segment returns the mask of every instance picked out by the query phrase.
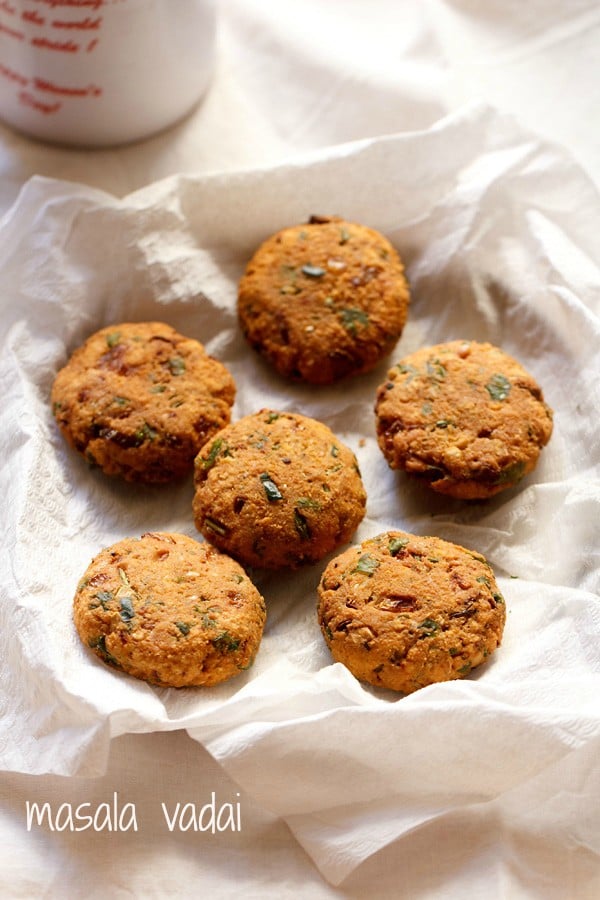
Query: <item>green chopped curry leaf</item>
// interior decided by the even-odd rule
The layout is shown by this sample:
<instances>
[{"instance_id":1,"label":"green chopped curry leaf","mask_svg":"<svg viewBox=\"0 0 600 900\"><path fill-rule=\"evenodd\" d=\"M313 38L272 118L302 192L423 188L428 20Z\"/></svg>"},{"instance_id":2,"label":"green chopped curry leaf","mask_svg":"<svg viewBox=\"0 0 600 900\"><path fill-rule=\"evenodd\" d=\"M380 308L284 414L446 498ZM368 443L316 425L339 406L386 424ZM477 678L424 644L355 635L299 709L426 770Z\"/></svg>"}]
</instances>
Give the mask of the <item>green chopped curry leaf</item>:
<instances>
[{"instance_id":1,"label":"green chopped curry leaf","mask_svg":"<svg viewBox=\"0 0 600 900\"><path fill-rule=\"evenodd\" d=\"M379 566L380 564L376 559L366 552L365 554L361 555L353 571L354 572L358 572L372 576Z\"/></svg>"},{"instance_id":2,"label":"green chopped curry leaf","mask_svg":"<svg viewBox=\"0 0 600 900\"><path fill-rule=\"evenodd\" d=\"M105 611L108 607L108 605L114 598L113 592L109 591L99 591L92 596L99 600L102 607Z\"/></svg>"},{"instance_id":3,"label":"green chopped curry leaf","mask_svg":"<svg viewBox=\"0 0 600 900\"><path fill-rule=\"evenodd\" d=\"M215 463L223 444L223 440L219 438L212 443L207 457L201 458L200 463L203 469L210 469Z\"/></svg>"},{"instance_id":4,"label":"green chopped curry leaf","mask_svg":"<svg viewBox=\"0 0 600 900\"><path fill-rule=\"evenodd\" d=\"M106 646L106 635L101 635L97 637L89 640L89 647L97 652L97 653L103 660L103 661L112 666L117 668L121 668L121 665L117 659L109 651Z\"/></svg>"},{"instance_id":5,"label":"green chopped curry leaf","mask_svg":"<svg viewBox=\"0 0 600 900\"><path fill-rule=\"evenodd\" d=\"M235 652L240 647L241 641L233 636L226 630L210 641L214 647L221 652Z\"/></svg>"},{"instance_id":6,"label":"green chopped curry leaf","mask_svg":"<svg viewBox=\"0 0 600 900\"><path fill-rule=\"evenodd\" d=\"M438 358L433 358L427 361L426 366L427 375L435 381L439 381L444 380L447 374L447 370L443 365Z\"/></svg>"},{"instance_id":7,"label":"green chopped curry leaf","mask_svg":"<svg viewBox=\"0 0 600 900\"><path fill-rule=\"evenodd\" d=\"M358 325L365 327L369 325L369 316L365 311L359 308L344 308L337 311L344 328L352 334L356 333L357 324Z\"/></svg>"},{"instance_id":8,"label":"green chopped curry leaf","mask_svg":"<svg viewBox=\"0 0 600 900\"><path fill-rule=\"evenodd\" d=\"M296 507L294 510L294 526L301 540L310 540L311 536L310 528L305 517Z\"/></svg>"},{"instance_id":9,"label":"green chopped curry leaf","mask_svg":"<svg viewBox=\"0 0 600 900\"><path fill-rule=\"evenodd\" d=\"M518 461L508 466L500 472L494 481L494 484L508 484L515 483L521 480L525 473L525 465L524 461Z\"/></svg>"},{"instance_id":10,"label":"green chopped curry leaf","mask_svg":"<svg viewBox=\"0 0 600 900\"><path fill-rule=\"evenodd\" d=\"M119 615L123 622L128 623L135 617L135 611L133 605L132 597L125 596L120 598L120 608Z\"/></svg>"},{"instance_id":11,"label":"green chopped curry leaf","mask_svg":"<svg viewBox=\"0 0 600 900\"><path fill-rule=\"evenodd\" d=\"M151 426L146 422L135 432L135 437L141 444L146 440L152 442L158 436L158 432Z\"/></svg>"},{"instance_id":12,"label":"green chopped curry leaf","mask_svg":"<svg viewBox=\"0 0 600 900\"><path fill-rule=\"evenodd\" d=\"M410 539L404 538L393 538L389 541L388 548L389 552L392 557L395 557L403 549L408 545Z\"/></svg>"},{"instance_id":13,"label":"green chopped curry leaf","mask_svg":"<svg viewBox=\"0 0 600 900\"><path fill-rule=\"evenodd\" d=\"M268 473L265 472L260 475L260 481L261 481L267 498L269 502L275 502L283 499L283 496L277 486Z\"/></svg>"},{"instance_id":14,"label":"green chopped curry leaf","mask_svg":"<svg viewBox=\"0 0 600 900\"><path fill-rule=\"evenodd\" d=\"M171 374L175 376L179 376L183 374L186 369L186 364L184 359L180 357L173 357L168 360L167 364Z\"/></svg>"},{"instance_id":15,"label":"green chopped curry leaf","mask_svg":"<svg viewBox=\"0 0 600 900\"><path fill-rule=\"evenodd\" d=\"M322 508L319 502L308 497L299 497L296 502L297 507L301 509L312 509L318 511Z\"/></svg>"},{"instance_id":16,"label":"green chopped curry leaf","mask_svg":"<svg viewBox=\"0 0 600 900\"><path fill-rule=\"evenodd\" d=\"M396 367L401 374L410 376L407 383L410 383L419 373L418 369L414 365L410 364L398 363Z\"/></svg>"},{"instance_id":17,"label":"green chopped curry leaf","mask_svg":"<svg viewBox=\"0 0 600 900\"><path fill-rule=\"evenodd\" d=\"M111 349L116 346L119 342L121 337L121 333L117 331L118 332L112 332L107 335L106 340L107 346Z\"/></svg>"},{"instance_id":18,"label":"green chopped curry leaf","mask_svg":"<svg viewBox=\"0 0 600 900\"><path fill-rule=\"evenodd\" d=\"M507 377L500 373L496 373L491 378L486 385L486 389L493 400L498 401L504 401L508 396L511 388L511 384Z\"/></svg>"}]
</instances>

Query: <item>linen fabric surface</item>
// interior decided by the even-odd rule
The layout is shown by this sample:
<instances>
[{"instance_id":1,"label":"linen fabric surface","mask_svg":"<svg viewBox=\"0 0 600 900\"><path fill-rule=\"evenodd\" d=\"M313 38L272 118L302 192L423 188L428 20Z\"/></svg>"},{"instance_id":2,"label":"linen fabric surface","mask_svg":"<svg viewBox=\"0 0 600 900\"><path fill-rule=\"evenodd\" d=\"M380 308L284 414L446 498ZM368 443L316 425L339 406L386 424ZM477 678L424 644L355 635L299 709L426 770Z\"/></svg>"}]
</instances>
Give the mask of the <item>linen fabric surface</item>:
<instances>
[{"instance_id":1,"label":"linen fabric surface","mask_svg":"<svg viewBox=\"0 0 600 900\"><path fill-rule=\"evenodd\" d=\"M173 177L119 201L98 192L43 179L30 181L2 224L2 292L8 303L3 328L2 379L8 390L3 419L6 561L2 659L7 690L2 766L20 772L89 775L103 772L110 738L128 732L186 729L260 805L282 817L327 878L337 884L371 854L425 823L483 803L502 803L520 790L519 814L552 801L561 781L547 776L598 740L597 567L598 435L596 253L598 205L591 183L556 151L487 110L473 109L423 132L360 143L314 161L232 176ZM231 369L238 386L234 418L265 407L302 412L324 421L356 452L368 494L367 516L356 534L357 541L391 528L438 535L486 555L508 603L504 644L487 665L465 681L430 686L404 699L362 686L340 665L332 665L315 620L315 588L323 566L310 566L293 575L254 574L270 610L263 644L252 671L211 691L159 689L115 673L83 649L71 624L71 598L91 556L122 537L163 530L194 534L189 480L167 491L138 488L107 479L66 447L53 422L48 397L54 371L89 332L112 322L159 319L200 340ZM236 282L256 244L286 223L305 220L313 212L341 212L350 220L368 222L388 235L406 260L413 297L409 322L394 355L448 339L491 340L519 359L538 379L555 414L555 432L535 471L516 488L485 503L467 504L439 497L388 468L375 441L373 397L390 361L366 376L318 390L284 382L249 350L235 321ZM587 798L577 794L552 821L552 828L567 832Z\"/></svg>"},{"instance_id":2,"label":"linen fabric surface","mask_svg":"<svg viewBox=\"0 0 600 900\"><path fill-rule=\"evenodd\" d=\"M595 120L596 52L600 13L590 1L474 4L463 0L377 0L373 4L309 1L233 0L221 6L218 64L204 104L177 127L142 144L105 151L78 151L36 144L0 127L0 247L3 494L0 766L3 895L10 897L188 896L191 883L217 896L281 897L490 897L594 898L599 894L598 673L598 346L600 145ZM268 405L321 417L357 453L368 494L367 514L355 540L395 527L453 540L487 555L507 601L505 640L488 665L464 681L433 686L404 699L362 686L329 657L315 620L318 565L288 576L255 573L270 610L263 646L252 671L214 691L160 691L113 672L87 654L74 633L69 609L78 579L99 547L143 530L177 528L194 537L190 480L161 493L127 487L90 470L60 440L47 400L54 373L79 342L104 323L160 317L199 340L230 367L239 385L234 419ZM376 445L372 404L387 363L368 376L319 391L279 380L245 345L235 318L236 283L250 254L267 235L314 213L337 213L380 229L393 241L407 264L413 298L405 331L390 361L427 344L464 337L497 343L532 371L555 413L555 431L534 472L516 488L484 504L444 500L389 469ZM25 800L105 802L115 793L138 804L143 834L80 834L25 828ZM242 835L169 832L159 804L206 800L211 792L243 802Z\"/></svg>"}]
</instances>

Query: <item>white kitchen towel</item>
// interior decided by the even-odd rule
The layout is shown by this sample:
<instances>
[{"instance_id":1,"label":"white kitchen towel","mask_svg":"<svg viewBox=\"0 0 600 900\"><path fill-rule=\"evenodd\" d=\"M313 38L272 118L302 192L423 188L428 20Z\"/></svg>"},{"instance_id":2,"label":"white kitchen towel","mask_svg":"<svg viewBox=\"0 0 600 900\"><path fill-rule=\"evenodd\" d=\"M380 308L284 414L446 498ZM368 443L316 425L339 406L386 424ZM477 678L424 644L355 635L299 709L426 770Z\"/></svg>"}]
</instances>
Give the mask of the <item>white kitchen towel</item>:
<instances>
[{"instance_id":1,"label":"white kitchen towel","mask_svg":"<svg viewBox=\"0 0 600 900\"><path fill-rule=\"evenodd\" d=\"M110 738L121 733L186 728L260 804L283 817L327 878L337 884L367 857L408 832L480 804L497 804L525 829L535 827L531 809L552 810L551 829L600 852L594 795L586 791L600 730L600 609L598 601L600 398L598 394L600 202L593 185L569 158L488 109L470 108L424 131L339 146L286 166L243 173L167 179L120 200L81 186L35 177L0 223L1 382L2 594L0 638L1 768L31 773L96 774L104 770ZM356 536L357 541L391 527L444 537L487 555L507 601L505 642L489 663L465 681L431 686L403 699L359 684L340 664L333 666L316 622L316 587L324 562L293 574L253 573L270 611L265 636L253 670L213 690L158 689L108 669L81 645L71 622L71 601L81 574L98 548L148 530L178 530L193 536L191 479L167 490L135 487L105 478L67 448L53 421L48 397L54 375L73 349L97 328L120 321L162 319L201 342L231 369L238 387L234 418L266 406L301 412L325 421L358 455L368 496L367 515ZM437 496L388 468L376 444L373 409L376 386L385 378L387 362L368 375L320 390L284 382L251 352L239 331L235 311L236 283L257 243L279 228L316 214L337 214L382 230L406 260L413 295L407 327L389 361L426 344L459 338L490 340L516 357L535 375L555 413L555 431L536 468L519 486L487 502L464 503Z\"/></svg>"}]
</instances>

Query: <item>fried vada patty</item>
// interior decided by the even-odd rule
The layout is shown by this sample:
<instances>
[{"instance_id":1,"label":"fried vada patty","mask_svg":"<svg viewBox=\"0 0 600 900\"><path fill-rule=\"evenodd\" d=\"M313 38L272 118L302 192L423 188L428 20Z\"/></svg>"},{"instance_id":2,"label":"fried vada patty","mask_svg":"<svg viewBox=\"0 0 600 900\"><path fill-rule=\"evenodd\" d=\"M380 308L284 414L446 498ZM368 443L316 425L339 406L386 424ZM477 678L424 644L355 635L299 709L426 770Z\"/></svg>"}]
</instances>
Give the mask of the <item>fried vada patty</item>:
<instances>
[{"instance_id":1,"label":"fried vada patty","mask_svg":"<svg viewBox=\"0 0 600 900\"><path fill-rule=\"evenodd\" d=\"M238 311L241 327L249 343L284 377L317 385L331 383L345 376L367 372L392 350L402 332L407 316L409 293L403 265L395 249L385 237L373 229L338 218L313 217L308 224L286 228L266 240L257 250L248 264L239 286Z\"/></svg>"},{"instance_id":2,"label":"fried vada patty","mask_svg":"<svg viewBox=\"0 0 600 900\"><path fill-rule=\"evenodd\" d=\"M390 466L420 478L437 492L461 499L485 499L515 485L535 467L541 450L550 438L552 431L552 412L534 378L513 358L492 344L458 340L421 349L403 359L388 372L387 380L378 388L375 408L378 443Z\"/></svg>"},{"instance_id":3,"label":"fried vada patty","mask_svg":"<svg viewBox=\"0 0 600 900\"><path fill-rule=\"evenodd\" d=\"M482 555L435 537L421 537L399 531L390 531L366 541L334 558L325 569L319 585L318 619L326 642L335 660L342 663L359 679L371 684L407 694L432 683L462 678L487 659L501 642L506 615L505 604L490 567Z\"/></svg>"},{"instance_id":4,"label":"fried vada patty","mask_svg":"<svg viewBox=\"0 0 600 900\"><path fill-rule=\"evenodd\" d=\"M316 561L350 539L365 513L366 496L355 456L322 422L297 414L264 409L258 413L245 417L222 430L205 446L196 459L193 510L196 526L207 539L245 565L262 568L279 569Z\"/></svg>"},{"instance_id":5,"label":"fried vada patty","mask_svg":"<svg viewBox=\"0 0 600 900\"><path fill-rule=\"evenodd\" d=\"M91 562L77 588L73 610L75 625L82 642L107 664L132 676L160 686L210 686L227 680L251 666L260 644L266 617L264 600L241 567L209 544L199 542L181 534L161 532L144 534L140 539L127 538L101 551Z\"/></svg>"},{"instance_id":6,"label":"fried vada patty","mask_svg":"<svg viewBox=\"0 0 600 900\"><path fill-rule=\"evenodd\" d=\"M51 395L53 413L61 431L70 446L109 475L119 475L129 481L150 484L168 482L191 472L195 456L206 441L230 420L230 411L235 395L235 384L226 367L208 355L198 341L183 336L170 326L161 322L120 323L103 329L90 336L56 375Z\"/></svg>"}]
</instances>

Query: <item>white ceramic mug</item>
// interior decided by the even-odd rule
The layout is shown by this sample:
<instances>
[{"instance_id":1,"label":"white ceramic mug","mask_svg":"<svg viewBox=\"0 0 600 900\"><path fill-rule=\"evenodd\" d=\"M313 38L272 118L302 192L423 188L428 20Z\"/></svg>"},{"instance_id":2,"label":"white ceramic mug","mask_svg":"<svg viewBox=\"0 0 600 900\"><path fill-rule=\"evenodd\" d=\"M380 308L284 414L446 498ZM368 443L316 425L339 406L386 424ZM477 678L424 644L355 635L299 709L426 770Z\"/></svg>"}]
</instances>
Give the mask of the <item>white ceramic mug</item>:
<instances>
[{"instance_id":1,"label":"white ceramic mug","mask_svg":"<svg viewBox=\"0 0 600 900\"><path fill-rule=\"evenodd\" d=\"M30 136L53 142L90 146L108 146L141 139L169 126L189 112L207 88L213 66L216 10L214 0L0 0L0 119Z\"/></svg>"}]
</instances>

